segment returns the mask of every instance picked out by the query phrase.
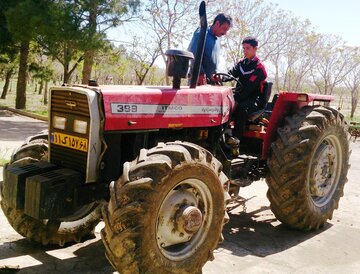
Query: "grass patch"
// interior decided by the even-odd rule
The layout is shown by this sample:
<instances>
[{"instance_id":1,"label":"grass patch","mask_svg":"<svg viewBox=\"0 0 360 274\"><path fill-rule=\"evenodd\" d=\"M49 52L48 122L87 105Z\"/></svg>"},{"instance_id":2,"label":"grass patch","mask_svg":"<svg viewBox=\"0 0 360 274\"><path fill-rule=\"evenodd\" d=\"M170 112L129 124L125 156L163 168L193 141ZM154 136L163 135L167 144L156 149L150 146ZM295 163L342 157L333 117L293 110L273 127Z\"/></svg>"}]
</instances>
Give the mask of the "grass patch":
<instances>
[{"instance_id":1,"label":"grass patch","mask_svg":"<svg viewBox=\"0 0 360 274\"><path fill-rule=\"evenodd\" d=\"M28 84L26 94L26 108L23 110L30 112L41 115L46 116L48 115L48 106L44 105L43 94L38 94L35 90L35 85ZM11 87L7 94L6 99L0 99L0 106L4 106L8 107L15 108L16 92L16 81L13 79L11 82ZM0 90L2 93L2 88L5 82L1 81L0 82Z\"/></svg>"},{"instance_id":2,"label":"grass patch","mask_svg":"<svg viewBox=\"0 0 360 274\"><path fill-rule=\"evenodd\" d=\"M9 159L6 159L0 158L0 167L4 166L5 164L9 162Z\"/></svg>"},{"instance_id":3,"label":"grass patch","mask_svg":"<svg viewBox=\"0 0 360 274\"><path fill-rule=\"evenodd\" d=\"M349 117L351 116L345 116L345 120L351 122L360 122L360 116L355 116L352 118Z\"/></svg>"},{"instance_id":4,"label":"grass patch","mask_svg":"<svg viewBox=\"0 0 360 274\"><path fill-rule=\"evenodd\" d=\"M0 167L4 165L5 165L5 163L9 162L11 157L12 151L12 149L6 148L5 148L0 147Z\"/></svg>"},{"instance_id":5,"label":"grass patch","mask_svg":"<svg viewBox=\"0 0 360 274\"><path fill-rule=\"evenodd\" d=\"M48 110L37 110L35 111L31 111L31 112L39 115L46 116L48 115Z\"/></svg>"}]
</instances>

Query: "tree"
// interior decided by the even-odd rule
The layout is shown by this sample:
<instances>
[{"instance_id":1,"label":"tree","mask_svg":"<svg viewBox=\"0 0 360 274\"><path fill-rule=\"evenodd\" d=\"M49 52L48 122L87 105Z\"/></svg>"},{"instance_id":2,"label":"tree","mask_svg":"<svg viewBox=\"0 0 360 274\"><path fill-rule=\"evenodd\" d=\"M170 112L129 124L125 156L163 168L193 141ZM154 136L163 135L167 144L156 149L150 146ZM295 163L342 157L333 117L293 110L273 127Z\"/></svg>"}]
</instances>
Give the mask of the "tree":
<instances>
[{"instance_id":1,"label":"tree","mask_svg":"<svg viewBox=\"0 0 360 274\"><path fill-rule=\"evenodd\" d=\"M353 69L346 75L344 79L344 83L348 90L350 91L351 95L351 108L350 117L353 118L358 103L360 86L360 48L354 48L353 51L352 61L352 65Z\"/></svg>"},{"instance_id":2,"label":"tree","mask_svg":"<svg viewBox=\"0 0 360 274\"><path fill-rule=\"evenodd\" d=\"M84 60L83 52L86 47L88 41L82 24L81 13L80 7L73 1L56 1L49 3L49 16L47 24L43 27L40 35L38 35L36 40L43 48L45 54L60 62L63 67L63 82L68 83L72 74L80 63Z\"/></svg>"},{"instance_id":3,"label":"tree","mask_svg":"<svg viewBox=\"0 0 360 274\"><path fill-rule=\"evenodd\" d=\"M17 65L16 62L16 55L14 54L2 54L4 55L0 55L0 74L4 74L5 81L1 95L0 99L6 99L6 98L9 88L11 78L15 71Z\"/></svg>"},{"instance_id":4,"label":"tree","mask_svg":"<svg viewBox=\"0 0 360 274\"><path fill-rule=\"evenodd\" d=\"M196 1L178 0L150 0L145 9L143 20L151 29L151 33L147 31L146 35L152 38L156 47L159 47L161 55L165 64L166 60L165 51L171 48L177 48L185 37L190 37L190 35L195 29L198 19L192 20L192 16L197 15L197 5ZM166 76L166 84L169 84L168 78Z\"/></svg>"},{"instance_id":5,"label":"tree","mask_svg":"<svg viewBox=\"0 0 360 274\"><path fill-rule=\"evenodd\" d=\"M7 27L7 22L6 17L4 12L9 9L13 3L9 3L9 1L0 1L0 42L1 40L0 47L0 69L5 78L5 82L1 96L1 99L5 99L9 88L11 78L16 68L16 61L18 49L15 43L12 35L9 31Z\"/></svg>"},{"instance_id":6,"label":"tree","mask_svg":"<svg viewBox=\"0 0 360 274\"><path fill-rule=\"evenodd\" d=\"M127 55L126 50L123 46L115 47L114 45L108 44L106 47L99 50L94 59L93 72L93 78L102 84L131 84L131 77L133 62L129 59Z\"/></svg>"},{"instance_id":7,"label":"tree","mask_svg":"<svg viewBox=\"0 0 360 274\"><path fill-rule=\"evenodd\" d=\"M154 64L155 60L160 56L161 47L157 44L152 42L145 39L142 39L136 36L133 37L132 47L129 54L135 61L135 66L133 67L136 76L137 84L142 85L146 77Z\"/></svg>"},{"instance_id":8,"label":"tree","mask_svg":"<svg viewBox=\"0 0 360 274\"><path fill-rule=\"evenodd\" d=\"M279 29L282 25L283 20L280 20L284 17L282 13L279 17L275 12L275 6L266 4L263 0L248 1L244 0L237 1L233 0L222 2L213 3L212 11L213 17L220 12L225 12L233 18L233 25L226 36L224 38L225 42L224 45L227 50L227 61L231 63L231 66L240 59L242 51L242 42L243 38L250 35L256 37L261 42L259 49L269 46L274 42L276 46L276 39ZM265 55L262 59L266 59Z\"/></svg>"},{"instance_id":9,"label":"tree","mask_svg":"<svg viewBox=\"0 0 360 274\"><path fill-rule=\"evenodd\" d=\"M35 63L31 63L29 66L29 72L32 73L32 77L40 81L40 85L38 94L41 94L44 86L45 84L45 87L43 99L44 104L47 104L47 89L48 83L52 78L53 74L53 70L50 68L49 64L40 59L40 61Z\"/></svg>"},{"instance_id":10,"label":"tree","mask_svg":"<svg viewBox=\"0 0 360 274\"><path fill-rule=\"evenodd\" d=\"M84 53L84 61L82 73L82 83L87 84L90 79L93 64L96 51L103 47L103 42L105 31L111 28L119 25L132 19L134 14L135 14L140 3L141 2L138 0L114 1L100 0L87 0L83 1L74 1L79 3L83 10L82 15L82 19L86 25L85 29L86 40L88 41L86 44L87 46Z\"/></svg>"},{"instance_id":11,"label":"tree","mask_svg":"<svg viewBox=\"0 0 360 274\"><path fill-rule=\"evenodd\" d=\"M319 36L310 30L310 23L306 21L302 22L295 18L289 18L290 24L287 25L287 30L282 30L278 42L279 46L269 55L269 60L275 68L275 75L274 79L276 90L301 91L307 75L308 76L311 69L316 63L316 58L319 40Z\"/></svg>"},{"instance_id":12,"label":"tree","mask_svg":"<svg viewBox=\"0 0 360 274\"><path fill-rule=\"evenodd\" d=\"M230 0L223 3L215 3L212 12L215 15L220 12L226 11L233 19L233 26L224 38L224 45L226 49L226 53L228 65L231 66L242 58L242 41L247 36L255 36L259 41L259 48L258 53L262 61L266 62L270 62L273 66L267 66L269 75L274 75L275 89L292 90L298 90L302 88L302 83L314 61L309 52L316 41L311 30L311 25L309 21L302 21L295 17L289 12L284 11L280 9L276 5L268 4L263 0L250 1L242 0L238 1Z\"/></svg>"},{"instance_id":13,"label":"tree","mask_svg":"<svg viewBox=\"0 0 360 274\"><path fill-rule=\"evenodd\" d=\"M318 51L316 57L316 65L312 68L311 72L313 79L313 81L318 90L319 94L325 94L332 95L334 91L337 86L344 82L344 78L349 72L353 70L354 64L352 61L352 54L353 48L346 47L343 43L342 39L339 37L331 35L322 35L320 42L318 46Z\"/></svg>"},{"instance_id":14,"label":"tree","mask_svg":"<svg viewBox=\"0 0 360 274\"><path fill-rule=\"evenodd\" d=\"M20 52L19 61L19 66L18 79L16 91L16 102L15 107L19 109L25 108L26 104L26 80L28 65L28 59L30 48L30 43L33 38L37 36L42 26L46 25L48 10L48 6L46 1L26 0L17 0L13 1L6 1L12 3L7 6L5 11L6 23L7 28L11 34L16 44L19 45Z\"/></svg>"}]
</instances>

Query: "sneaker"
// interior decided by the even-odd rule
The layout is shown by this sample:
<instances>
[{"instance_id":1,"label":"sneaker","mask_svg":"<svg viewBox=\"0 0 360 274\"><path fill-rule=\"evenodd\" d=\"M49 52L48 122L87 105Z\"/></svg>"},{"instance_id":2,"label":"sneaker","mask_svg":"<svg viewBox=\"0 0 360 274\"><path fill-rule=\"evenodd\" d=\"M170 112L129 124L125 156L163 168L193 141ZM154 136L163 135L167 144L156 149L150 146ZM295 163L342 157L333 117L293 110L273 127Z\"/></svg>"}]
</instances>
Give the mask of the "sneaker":
<instances>
[{"instance_id":1,"label":"sneaker","mask_svg":"<svg viewBox=\"0 0 360 274\"><path fill-rule=\"evenodd\" d=\"M237 157L239 154L240 140L238 138L230 136L225 136L225 141L228 146L229 146L232 156L233 156Z\"/></svg>"},{"instance_id":2,"label":"sneaker","mask_svg":"<svg viewBox=\"0 0 360 274\"><path fill-rule=\"evenodd\" d=\"M239 146L240 140L238 138L234 137L229 137L227 138L226 139L226 144L233 147L234 146Z\"/></svg>"}]
</instances>

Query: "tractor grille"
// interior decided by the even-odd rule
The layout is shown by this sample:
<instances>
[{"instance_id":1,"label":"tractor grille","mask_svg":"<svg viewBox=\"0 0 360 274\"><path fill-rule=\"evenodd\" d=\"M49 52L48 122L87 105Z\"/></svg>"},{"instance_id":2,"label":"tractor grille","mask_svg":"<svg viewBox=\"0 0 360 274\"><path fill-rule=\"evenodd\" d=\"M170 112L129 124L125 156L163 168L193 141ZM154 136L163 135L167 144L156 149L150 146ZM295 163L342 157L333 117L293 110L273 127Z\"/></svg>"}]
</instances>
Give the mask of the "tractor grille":
<instances>
[{"instance_id":1,"label":"tractor grille","mask_svg":"<svg viewBox=\"0 0 360 274\"><path fill-rule=\"evenodd\" d=\"M74 119L81 118L79 119L90 121L90 114L87 96L73 91L65 90L53 90L51 96L51 113L62 116L67 118L68 124L64 131L53 128L52 118L51 117L50 132L58 132L74 136L79 136L79 134L73 132L73 125ZM50 143L50 162L60 166L78 171L85 175L86 173L88 152L85 152L65 147ZM90 144L89 135L89 129L87 134L80 137L88 139L88 144Z\"/></svg>"},{"instance_id":2,"label":"tractor grille","mask_svg":"<svg viewBox=\"0 0 360 274\"><path fill-rule=\"evenodd\" d=\"M83 94L76 93L72 91L66 91L54 90L52 93L51 104L51 108L52 112L56 112L65 113L84 116L88 117L90 116L88 103L87 96ZM72 107L70 103L76 103L76 107Z\"/></svg>"},{"instance_id":3,"label":"tractor grille","mask_svg":"<svg viewBox=\"0 0 360 274\"><path fill-rule=\"evenodd\" d=\"M75 150L52 144L51 149L51 163L75 170L80 172L84 175L86 173L87 153Z\"/></svg>"}]
</instances>

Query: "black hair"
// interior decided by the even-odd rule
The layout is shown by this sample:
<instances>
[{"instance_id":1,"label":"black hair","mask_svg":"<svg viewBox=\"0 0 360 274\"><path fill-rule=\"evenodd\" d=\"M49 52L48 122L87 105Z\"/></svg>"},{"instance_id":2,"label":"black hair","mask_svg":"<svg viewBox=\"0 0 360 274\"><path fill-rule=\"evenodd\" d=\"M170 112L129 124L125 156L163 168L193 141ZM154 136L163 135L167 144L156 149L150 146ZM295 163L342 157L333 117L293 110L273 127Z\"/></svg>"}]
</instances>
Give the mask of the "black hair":
<instances>
[{"instance_id":1,"label":"black hair","mask_svg":"<svg viewBox=\"0 0 360 274\"><path fill-rule=\"evenodd\" d=\"M232 26L232 20L231 16L223 14L224 13L221 13L217 15L214 19L213 24L215 24L217 20L221 26L223 24L225 23L230 24L228 25Z\"/></svg>"},{"instance_id":2,"label":"black hair","mask_svg":"<svg viewBox=\"0 0 360 274\"><path fill-rule=\"evenodd\" d=\"M249 36L247 37L245 37L242 42L242 44L247 43L245 44L249 44L253 47L257 47L258 45L258 41L255 37Z\"/></svg>"}]
</instances>

